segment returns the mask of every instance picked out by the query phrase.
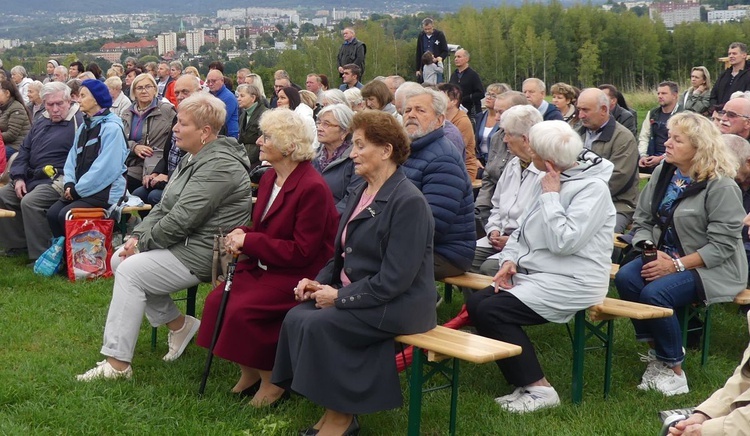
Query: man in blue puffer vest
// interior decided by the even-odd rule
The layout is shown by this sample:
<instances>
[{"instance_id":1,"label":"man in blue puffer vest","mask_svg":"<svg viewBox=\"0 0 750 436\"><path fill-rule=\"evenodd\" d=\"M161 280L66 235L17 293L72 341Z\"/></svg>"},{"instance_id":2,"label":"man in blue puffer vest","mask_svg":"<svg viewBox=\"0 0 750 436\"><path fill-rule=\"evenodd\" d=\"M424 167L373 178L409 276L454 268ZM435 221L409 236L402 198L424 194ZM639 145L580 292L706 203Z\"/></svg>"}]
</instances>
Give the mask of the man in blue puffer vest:
<instances>
[{"instance_id":1,"label":"man in blue puffer vest","mask_svg":"<svg viewBox=\"0 0 750 436\"><path fill-rule=\"evenodd\" d=\"M417 88L404 97L405 101L403 119L404 126L411 141L411 155L403 165L404 171L409 179L422 191L431 209L435 221L434 242L435 279L463 274L470 269L475 249L476 235L473 212L474 204L471 184L464 163L464 158L448 139L444 137L443 126L447 104L447 99L443 93L431 89Z\"/></svg>"}]
</instances>

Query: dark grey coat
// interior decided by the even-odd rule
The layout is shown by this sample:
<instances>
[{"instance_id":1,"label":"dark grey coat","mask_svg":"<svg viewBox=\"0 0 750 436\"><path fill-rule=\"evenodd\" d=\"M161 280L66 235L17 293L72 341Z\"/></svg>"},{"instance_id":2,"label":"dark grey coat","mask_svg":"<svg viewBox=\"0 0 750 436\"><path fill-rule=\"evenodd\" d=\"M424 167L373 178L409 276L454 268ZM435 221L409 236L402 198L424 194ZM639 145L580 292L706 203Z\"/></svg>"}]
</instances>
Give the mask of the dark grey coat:
<instances>
[{"instance_id":1,"label":"dark grey coat","mask_svg":"<svg viewBox=\"0 0 750 436\"><path fill-rule=\"evenodd\" d=\"M326 153L322 144L317 155L312 162L313 167L322 175L333 195L334 203L339 214L343 213L346 207L348 198L356 188L362 184L363 180L354 173L354 167L353 162L349 157L352 147L350 143L346 150L339 159L332 162L323 170L321 170L319 159L322 153Z\"/></svg>"},{"instance_id":2,"label":"dark grey coat","mask_svg":"<svg viewBox=\"0 0 750 436\"><path fill-rule=\"evenodd\" d=\"M428 331L436 326L434 270L433 265L433 243L434 223L431 210L423 195L406 177L400 167L380 189L371 205L361 212L348 224L346 244L342 246L341 235L367 185L363 184L350 196L340 222L334 248L334 256L320 272L316 280L323 284L340 287L335 304L338 309L347 310L360 320L373 327L395 334L414 334ZM341 288L340 273L343 268L352 283ZM345 250L347 257L341 258Z\"/></svg>"}]
</instances>

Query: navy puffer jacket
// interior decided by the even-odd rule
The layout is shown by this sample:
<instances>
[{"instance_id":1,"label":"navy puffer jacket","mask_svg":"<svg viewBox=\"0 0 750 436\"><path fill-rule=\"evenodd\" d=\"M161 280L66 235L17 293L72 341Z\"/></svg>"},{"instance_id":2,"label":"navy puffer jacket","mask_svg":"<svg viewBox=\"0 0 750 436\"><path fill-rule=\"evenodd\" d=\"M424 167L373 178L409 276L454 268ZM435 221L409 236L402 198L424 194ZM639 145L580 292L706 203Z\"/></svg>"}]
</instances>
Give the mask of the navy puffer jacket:
<instances>
[{"instance_id":1,"label":"navy puffer jacket","mask_svg":"<svg viewBox=\"0 0 750 436\"><path fill-rule=\"evenodd\" d=\"M429 203L435 221L434 242L434 252L443 256L453 265L468 271L474 256L476 236L472 187L461 156L449 140L444 137L443 127L441 127L412 142L410 156L403 165L403 169L407 176L423 194Z\"/></svg>"}]
</instances>

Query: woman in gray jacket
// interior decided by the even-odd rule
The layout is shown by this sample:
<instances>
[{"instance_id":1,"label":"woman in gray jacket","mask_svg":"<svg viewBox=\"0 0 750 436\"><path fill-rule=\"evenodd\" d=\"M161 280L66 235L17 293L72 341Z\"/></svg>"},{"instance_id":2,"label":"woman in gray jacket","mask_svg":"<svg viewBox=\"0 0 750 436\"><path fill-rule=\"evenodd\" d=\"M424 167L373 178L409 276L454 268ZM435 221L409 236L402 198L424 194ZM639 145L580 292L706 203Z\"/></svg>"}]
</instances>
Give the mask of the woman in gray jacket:
<instances>
[{"instance_id":1,"label":"woman in gray jacket","mask_svg":"<svg viewBox=\"0 0 750 436\"><path fill-rule=\"evenodd\" d=\"M198 329L201 321L181 314L170 297L172 293L211 280L213 236L221 229L227 230L246 223L250 216L251 204L249 171L250 164L244 149L234 138L216 137L226 118L225 104L209 94L196 94L182 101L174 131L177 146L187 152L166 187L161 201L135 229L131 238L112 257L112 266L115 273L114 289L106 324L101 352L106 358L84 374L77 376L79 382L97 379L131 378L132 374L131 362L144 312L153 326L166 324L170 330L168 341L169 351L162 360L173 361L179 357Z\"/></svg>"},{"instance_id":2,"label":"woman in gray jacket","mask_svg":"<svg viewBox=\"0 0 750 436\"><path fill-rule=\"evenodd\" d=\"M678 308L695 303L706 304L730 301L746 287L748 267L741 236L744 212L740 190L734 180L736 165L727 150L719 131L707 118L692 112L685 112L672 116L667 125L670 137L666 143L665 162L656 169L641 195L634 216L634 247L642 246L645 241L652 241L657 247L656 259L645 263L640 257L622 267L614 280L621 299L663 307ZM648 363L638 388L642 390L657 390L668 396L688 392L688 386L682 364L685 357L680 326L676 315L668 318L648 320L633 320L637 341L648 342L650 349L642 359Z\"/></svg>"}]
</instances>

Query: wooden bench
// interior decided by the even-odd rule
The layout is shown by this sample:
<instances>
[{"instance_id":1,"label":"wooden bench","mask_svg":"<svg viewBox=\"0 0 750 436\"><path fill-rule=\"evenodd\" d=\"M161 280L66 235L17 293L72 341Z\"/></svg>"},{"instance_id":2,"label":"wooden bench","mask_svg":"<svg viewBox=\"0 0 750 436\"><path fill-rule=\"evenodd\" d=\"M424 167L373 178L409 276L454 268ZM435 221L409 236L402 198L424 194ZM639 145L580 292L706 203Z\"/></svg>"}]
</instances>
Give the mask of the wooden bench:
<instances>
[{"instance_id":1,"label":"wooden bench","mask_svg":"<svg viewBox=\"0 0 750 436\"><path fill-rule=\"evenodd\" d=\"M671 316L673 311L669 309L610 298L606 298L603 302L588 309L590 319L585 318L587 310L578 311L574 316L573 331L570 330L570 325L566 324L571 341L573 350L572 383L572 403L581 403L583 394L583 375L585 351L596 349L605 349L604 397L608 396L611 386L612 348L614 333L614 319L621 318L650 319ZM446 301L450 301L449 296L451 286L465 287L476 290L481 290L492 284L492 277L474 273L465 273L459 276L449 277L442 280L446 285ZM612 263L609 277L613 279L620 266ZM600 343L596 346L586 348L586 344L590 338L595 338Z\"/></svg>"},{"instance_id":2,"label":"wooden bench","mask_svg":"<svg viewBox=\"0 0 750 436\"><path fill-rule=\"evenodd\" d=\"M450 420L449 434L455 435L456 425L459 367L459 361L463 360L478 364L487 363L521 354L521 347L492 339L457 330L453 330L442 326L438 326L428 332L419 334L396 336L396 342L413 346L413 359L410 380L408 435L413 436L420 436L422 393L451 387ZM448 379L446 384L424 390L424 384L438 374ZM427 375L422 374L426 365L430 370ZM426 361L424 355L422 351L426 351Z\"/></svg>"},{"instance_id":3,"label":"wooden bench","mask_svg":"<svg viewBox=\"0 0 750 436\"><path fill-rule=\"evenodd\" d=\"M472 188L473 190L477 190L481 188L482 184L482 180L480 179L476 179L472 181Z\"/></svg>"},{"instance_id":4,"label":"wooden bench","mask_svg":"<svg viewBox=\"0 0 750 436\"><path fill-rule=\"evenodd\" d=\"M3 209L0 209L0 218L11 218L16 216L16 212L14 211L7 210Z\"/></svg>"},{"instance_id":5,"label":"wooden bench","mask_svg":"<svg viewBox=\"0 0 750 436\"><path fill-rule=\"evenodd\" d=\"M145 204L141 206L127 206L122 209L119 223L116 223L124 239L127 232L127 222L129 217L134 215L142 211L149 211L153 208L150 204Z\"/></svg>"}]
</instances>

